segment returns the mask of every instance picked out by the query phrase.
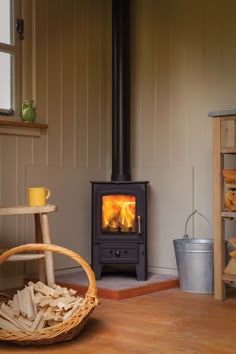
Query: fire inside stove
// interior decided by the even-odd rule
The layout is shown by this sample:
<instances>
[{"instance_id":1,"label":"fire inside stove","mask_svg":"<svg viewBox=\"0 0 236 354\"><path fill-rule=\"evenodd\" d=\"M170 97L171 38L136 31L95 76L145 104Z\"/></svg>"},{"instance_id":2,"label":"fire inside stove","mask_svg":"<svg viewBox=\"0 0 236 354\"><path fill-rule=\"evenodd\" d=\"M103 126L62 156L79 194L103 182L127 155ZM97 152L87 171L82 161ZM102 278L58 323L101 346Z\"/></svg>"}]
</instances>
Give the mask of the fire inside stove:
<instances>
[{"instance_id":1,"label":"fire inside stove","mask_svg":"<svg viewBox=\"0 0 236 354\"><path fill-rule=\"evenodd\" d=\"M136 204L136 197L128 195L107 195L102 197L102 232L107 233L135 233L135 226Z\"/></svg>"}]
</instances>

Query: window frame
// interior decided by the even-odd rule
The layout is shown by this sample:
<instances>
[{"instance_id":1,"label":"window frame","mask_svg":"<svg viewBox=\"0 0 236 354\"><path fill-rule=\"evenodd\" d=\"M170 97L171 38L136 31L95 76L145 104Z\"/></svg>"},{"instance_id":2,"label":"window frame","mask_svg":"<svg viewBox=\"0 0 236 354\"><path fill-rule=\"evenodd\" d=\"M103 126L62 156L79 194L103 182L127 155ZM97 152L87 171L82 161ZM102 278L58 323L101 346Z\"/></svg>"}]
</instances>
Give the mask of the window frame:
<instances>
[{"instance_id":1,"label":"window frame","mask_svg":"<svg viewBox=\"0 0 236 354\"><path fill-rule=\"evenodd\" d=\"M12 44L8 44L0 42L0 52L5 52L3 53L11 54L13 59L13 87L11 101L12 99L12 107L8 107L14 110L14 114L8 114L7 110L0 107L0 117L8 116L12 118L11 119L21 115L22 90L22 41L19 37L16 30L16 22L18 18L21 18L21 0L11 0L12 2L13 19L12 20Z\"/></svg>"}]
</instances>

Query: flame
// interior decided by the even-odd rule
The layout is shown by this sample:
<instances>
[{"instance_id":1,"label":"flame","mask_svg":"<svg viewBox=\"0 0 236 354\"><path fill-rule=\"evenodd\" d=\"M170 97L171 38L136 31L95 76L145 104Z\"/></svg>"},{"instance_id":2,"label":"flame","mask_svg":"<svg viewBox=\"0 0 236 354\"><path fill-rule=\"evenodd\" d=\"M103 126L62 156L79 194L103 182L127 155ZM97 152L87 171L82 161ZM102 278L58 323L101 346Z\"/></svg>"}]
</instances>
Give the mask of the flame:
<instances>
[{"instance_id":1,"label":"flame","mask_svg":"<svg viewBox=\"0 0 236 354\"><path fill-rule=\"evenodd\" d=\"M106 232L135 232L135 221L136 203L135 196L121 195L109 195L102 197L102 230Z\"/></svg>"}]
</instances>

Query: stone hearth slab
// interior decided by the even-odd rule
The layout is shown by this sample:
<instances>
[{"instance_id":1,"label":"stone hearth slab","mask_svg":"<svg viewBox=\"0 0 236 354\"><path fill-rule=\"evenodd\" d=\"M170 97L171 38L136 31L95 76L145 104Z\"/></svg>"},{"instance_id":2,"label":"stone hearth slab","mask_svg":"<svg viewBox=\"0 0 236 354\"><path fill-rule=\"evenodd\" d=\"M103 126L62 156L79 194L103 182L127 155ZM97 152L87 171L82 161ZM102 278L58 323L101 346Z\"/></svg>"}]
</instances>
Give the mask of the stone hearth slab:
<instances>
[{"instance_id":1,"label":"stone hearth slab","mask_svg":"<svg viewBox=\"0 0 236 354\"><path fill-rule=\"evenodd\" d=\"M180 286L179 285L179 281L177 276L160 274L148 273L148 277L146 281L137 281L135 277L131 274L127 273L123 274L124 273L104 273L101 280L97 280L96 282L98 293L98 297L110 299L115 300L119 300L136 296L144 295L147 294ZM85 294L87 290L89 285L89 281L85 272L76 272L69 274L56 276L56 283L62 286L68 286L73 288L77 290L81 295Z\"/></svg>"}]
</instances>

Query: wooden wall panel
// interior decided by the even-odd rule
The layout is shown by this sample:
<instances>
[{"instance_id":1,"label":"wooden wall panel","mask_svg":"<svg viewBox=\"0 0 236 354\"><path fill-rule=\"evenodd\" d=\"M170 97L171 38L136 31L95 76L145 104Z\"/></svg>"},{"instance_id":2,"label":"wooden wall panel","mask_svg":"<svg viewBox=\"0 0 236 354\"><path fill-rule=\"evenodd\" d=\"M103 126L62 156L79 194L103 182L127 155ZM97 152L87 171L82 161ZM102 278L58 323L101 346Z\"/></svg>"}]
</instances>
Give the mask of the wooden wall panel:
<instances>
[{"instance_id":1,"label":"wooden wall panel","mask_svg":"<svg viewBox=\"0 0 236 354\"><path fill-rule=\"evenodd\" d=\"M61 1L55 0L50 0L48 3L48 122L49 126L48 131L48 164L54 166L61 166L62 162L62 40L61 36L62 32L62 25L61 21L62 15Z\"/></svg>"},{"instance_id":2,"label":"wooden wall panel","mask_svg":"<svg viewBox=\"0 0 236 354\"><path fill-rule=\"evenodd\" d=\"M111 32L112 24L112 3L110 0L106 0L106 7L105 14L107 18L103 20L106 22L106 36L103 38L106 38L105 53L102 55L106 55L106 83L105 88L106 86L106 125L105 130L106 132L105 137L106 151L104 154L105 159L106 157L105 163L107 170L107 178L110 179L111 177L111 153L112 155L111 142L112 120L111 121L112 111L112 30ZM102 2L104 5L105 1Z\"/></svg>"},{"instance_id":3,"label":"wooden wall panel","mask_svg":"<svg viewBox=\"0 0 236 354\"><path fill-rule=\"evenodd\" d=\"M1 201L2 205L14 205L17 201L17 191L18 187L16 182L18 177L17 164L17 138L13 137L3 136L2 139L1 149L2 159L2 167L3 165L1 178L2 182L2 197ZM10 244L17 245L17 220L15 216L11 218L7 218L9 217L2 218L2 241L3 245L9 247Z\"/></svg>"},{"instance_id":4,"label":"wooden wall panel","mask_svg":"<svg viewBox=\"0 0 236 354\"><path fill-rule=\"evenodd\" d=\"M204 5L204 18L205 16L204 24L205 29L204 38L204 65L203 69L204 71L205 87L203 88L205 96L205 99L203 103L206 112L214 110L222 109L223 103L221 95L222 85L221 77L222 53L222 3L220 0L216 1L212 0L208 0ZM217 21L212 21L213 18L218 19ZM231 10L233 11L233 7Z\"/></svg>"},{"instance_id":5,"label":"wooden wall panel","mask_svg":"<svg viewBox=\"0 0 236 354\"><path fill-rule=\"evenodd\" d=\"M236 47L234 44L234 38L236 31L236 25L234 17L236 11L232 11L235 7L235 0L226 0L225 6L221 5L222 13L222 49L221 53L222 57L222 86L221 95L224 100L226 106L231 107L235 107L235 91L236 73L235 69L236 55Z\"/></svg>"},{"instance_id":6,"label":"wooden wall panel","mask_svg":"<svg viewBox=\"0 0 236 354\"><path fill-rule=\"evenodd\" d=\"M139 143L141 144L141 166L151 166L155 165L156 159L156 104L155 100L156 82L155 78L156 76L156 25L155 27L156 19L156 0L151 0L147 1L143 0L141 4L140 33L140 61L141 70L140 74L141 84L141 123L140 127L141 131L141 138Z\"/></svg>"},{"instance_id":7,"label":"wooden wall panel","mask_svg":"<svg viewBox=\"0 0 236 354\"><path fill-rule=\"evenodd\" d=\"M22 11L22 16L24 19L24 26L25 38L27 38L27 42L26 40L22 41L23 48L22 57L23 55L22 64L22 71L24 79L23 81L22 96L22 100L36 98L32 96L33 88L34 83L32 79L32 46L31 44L33 39L32 24L33 18L32 13L33 15L32 8L32 2L31 0L27 0L23 2Z\"/></svg>"},{"instance_id":8,"label":"wooden wall panel","mask_svg":"<svg viewBox=\"0 0 236 354\"><path fill-rule=\"evenodd\" d=\"M207 123L207 119L203 111L202 101L204 103L204 27L204 1L193 1L186 4L187 11L189 14L186 25L187 35L186 34L187 42L187 102L186 106L187 118L187 129L186 133L187 139L187 155L188 163L201 163L203 154L204 154L208 141L206 142L204 138L205 123ZM199 144L199 136L201 136L201 144ZM197 130L198 134L195 134Z\"/></svg>"},{"instance_id":9,"label":"wooden wall panel","mask_svg":"<svg viewBox=\"0 0 236 354\"><path fill-rule=\"evenodd\" d=\"M107 71L110 64L110 56L107 56L107 45L108 47L107 38L107 33L108 29L107 18L111 13L107 14L108 3L107 1L103 1L99 3L99 12L100 15L99 20L99 32L100 36L99 43L99 54L100 58L98 71L99 69L99 129L100 133L99 140L99 168L107 168L106 160L107 148L107 130L106 132L107 124L107 120L111 118L107 115L107 95L109 88L107 88L108 82L107 78L108 76Z\"/></svg>"},{"instance_id":10,"label":"wooden wall panel","mask_svg":"<svg viewBox=\"0 0 236 354\"><path fill-rule=\"evenodd\" d=\"M187 94L187 40L186 36L187 32L186 24L185 1L183 0L178 2L172 1L171 6L171 30L170 51L171 60L170 64L171 76L171 94L170 92L171 108L171 163L173 166L184 165L186 162L186 158L187 148L186 143L187 135L186 137L187 114L186 110Z\"/></svg>"},{"instance_id":11,"label":"wooden wall panel","mask_svg":"<svg viewBox=\"0 0 236 354\"><path fill-rule=\"evenodd\" d=\"M33 152L32 137L23 137L20 139L18 139L17 148L17 175L16 192L17 196L16 200L16 204L20 204L20 205L28 203L27 195L26 182L26 166L31 165L33 160ZM17 217L17 244L21 244L26 242L26 216L22 215Z\"/></svg>"},{"instance_id":12,"label":"wooden wall panel","mask_svg":"<svg viewBox=\"0 0 236 354\"><path fill-rule=\"evenodd\" d=\"M62 103L61 113L62 115L62 167L74 167L75 159L75 104L76 84L75 67L76 63L75 50L75 29L76 23L75 0L62 0L62 30L61 32L62 40Z\"/></svg>"},{"instance_id":13,"label":"wooden wall panel","mask_svg":"<svg viewBox=\"0 0 236 354\"><path fill-rule=\"evenodd\" d=\"M35 99L37 111L37 115L36 122L44 123L48 123L48 67L47 63L48 49L48 13L47 0L35 1L35 41L34 45L35 57L34 69L35 85ZM40 139L33 139L33 159L35 164L47 164L48 140L48 136L46 131L41 131L41 135Z\"/></svg>"},{"instance_id":14,"label":"wooden wall panel","mask_svg":"<svg viewBox=\"0 0 236 354\"><path fill-rule=\"evenodd\" d=\"M76 74L76 154L75 159L76 167L87 167L88 163L88 153L87 148L88 130L87 125L88 127L88 30L89 26L88 19L88 6L89 2L86 0L81 0L76 2L76 71L75 76Z\"/></svg>"},{"instance_id":15,"label":"wooden wall panel","mask_svg":"<svg viewBox=\"0 0 236 354\"><path fill-rule=\"evenodd\" d=\"M89 0L88 19L90 25L88 31L88 100L88 143L87 147L88 151L88 167L99 167L99 151L100 147L99 142L101 137L100 124L100 89L100 71L101 51L100 53L101 48L100 21L101 15L99 3L97 0Z\"/></svg>"},{"instance_id":16,"label":"wooden wall panel","mask_svg":"<svg viewBox=\"0 0 236 354\"><path fill-rule=\"evenodd\" d=\"M142 9L140 1L133 0L131 3L131 54L130 52L131 60L131 77L130 81L131 87L131 94L130 92L131 100L131 108L130 106L131 114L131 166L134 168L140 167L141 151L141 128L140 130L141 122L141 76L140 69L141 65L140 44L141 31L140 22L140 18Z\"/></svg>"},{"instance_id":17,"label":"wooden wall panel","mask_svg":"<svg viewBox=\"0 0 236 354\"><path fill-rule=\"evenodd\" d=\"M170 25L171 21L170 16L170 1L157 1L157 7L156 14L157 18L156 23L156 137L157 141L156 142L157 166L170 166L171 149L170 151L171 144L170 135L170 85L171 80L170 71Z\"/></svg>"}]
</instances>

